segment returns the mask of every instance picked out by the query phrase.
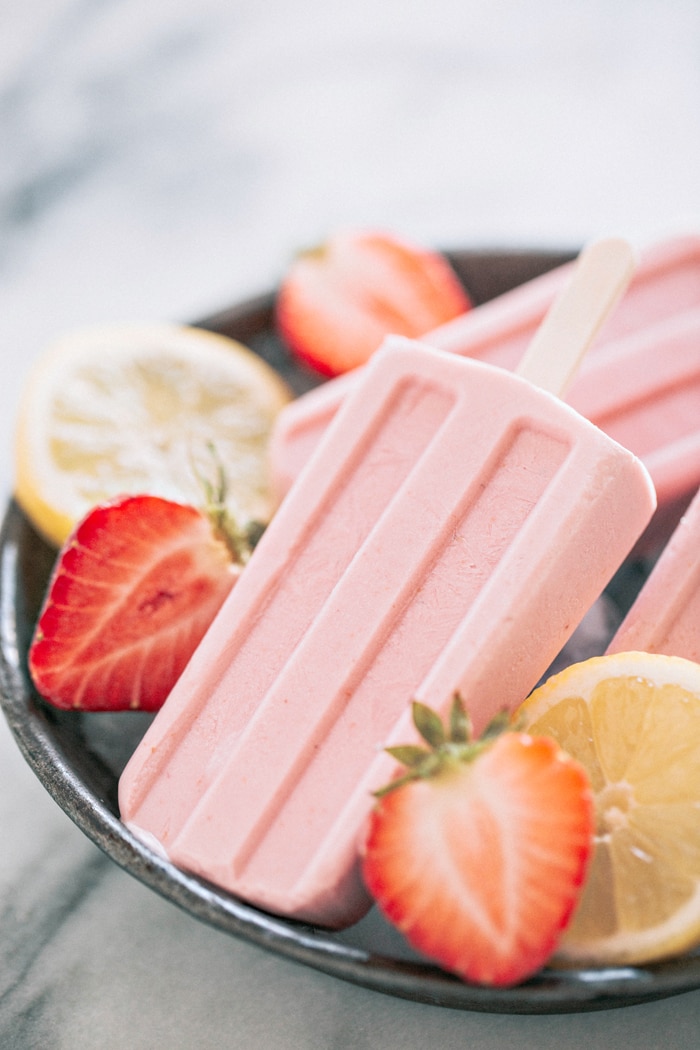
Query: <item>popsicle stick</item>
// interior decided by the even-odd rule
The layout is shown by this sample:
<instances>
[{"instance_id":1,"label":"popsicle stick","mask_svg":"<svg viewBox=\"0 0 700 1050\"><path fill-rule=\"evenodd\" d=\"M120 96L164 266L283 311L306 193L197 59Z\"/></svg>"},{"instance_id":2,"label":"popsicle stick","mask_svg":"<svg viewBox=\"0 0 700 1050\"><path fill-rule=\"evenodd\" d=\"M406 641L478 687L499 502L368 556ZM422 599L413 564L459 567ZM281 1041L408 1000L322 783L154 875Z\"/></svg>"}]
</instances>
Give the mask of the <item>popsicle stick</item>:
<instances>
[{"instance_id":1,"label":"popsicle stick","mask_svg":"<svg viewBox=\"0 0 700 1050\"><path fill-rule=\"evenodd\" d=\"M629 243L621 238L607 238L593 242L582 250L577 260L571 280L553 303L522 358L516 373L535 385L559 397L564 396L584 355L604 321L626 289L635 269L635 255Z\"/></svg>"}]
</instances>

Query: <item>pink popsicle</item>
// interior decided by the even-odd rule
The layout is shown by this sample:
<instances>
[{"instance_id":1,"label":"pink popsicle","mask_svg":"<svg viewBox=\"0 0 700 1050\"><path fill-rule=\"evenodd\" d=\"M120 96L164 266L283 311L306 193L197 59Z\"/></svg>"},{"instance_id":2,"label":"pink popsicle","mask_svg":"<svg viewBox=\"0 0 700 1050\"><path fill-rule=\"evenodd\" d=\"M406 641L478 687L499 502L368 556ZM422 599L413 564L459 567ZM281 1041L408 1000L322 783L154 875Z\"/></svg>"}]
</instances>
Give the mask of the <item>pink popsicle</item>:
<instances>
[{"instance_id":1,"label":"pink popsicle","mask_svg":"<svg viewBox=\"0 0 700 1050\"><path fill-rule=\"evenodd\" d=\"M608 648L608 652L645 651L683 657L700 662L700 492L698 492L676 529Z\"/></svg>"},{"instance_id":2,"label":"pink popsicle","mask_svg":"<svg viewBox=\"0 0 700 1050\"><path fill-rule=\"evenodd\" d=\"M500 708L516 706L536 683L625 556L653 512L655 498L648 474L637 459L544 389L504 370L396 338L379 351L266 532L234 590L132 758L119 782L122 819L140 836L180 865L270 911L337 928L353 922L370 906L356 864L358 839L372 803L371 791L389 779L394 763L381 748L411 738L410 699L416 697L444 713L456 689L462 694L478 732ZM526 366L536 375L537 354Z\"/></svg>"},{"instance_id":3,"label":"pink popsicle","mask_svg":"<svg viewBox=\"0 0 700 1050\"><path fill-rule=\"evenodd\" d=\"M685 501L700 485L700 428L698 421L700 402L700 237L670 239L646 250L627 292L594 343L566 399L575 408L644 461L656 486L659 506L671 508L671 521L677 513L671 505ZM423 341L439 348L511 369L515 368L549 306L570 275L572 264L567 264L477 308L427 335ZM324 384L288 405L278 419L270 447L273 481L279 499L286 493L344 398L359 380L359 370Z\"/></svg>"},{"instance_id":4,"label":"pink popsicle","mask_svg":"<svg viewBox=\"0 0 700 1050\"><path fill-rule=\"evenodd\" d=\"M156 839L174 861L269 909L332 925L351 923L369 904L353 868L357 837L371 802L369 791L387 780L392 763L376 749L411 737L409 721L397 716L414 696L442 710L456 688L463 694L478 730L501 707L515 705L530 691L617 567L650 515L654 500L646 476L632 457L546 395L499 371L451 357L437 364L429 350L378 354L361 404L351 405L316 457L317 470L291 492L224 608L122 777L120 796L123 819ZM348 445L347 431L360 433L356 448ZM503 410L511 414L511 427L503 427ZM473 383L479 386L479 407L474 404Z\"/></svg>"}]
</instances>

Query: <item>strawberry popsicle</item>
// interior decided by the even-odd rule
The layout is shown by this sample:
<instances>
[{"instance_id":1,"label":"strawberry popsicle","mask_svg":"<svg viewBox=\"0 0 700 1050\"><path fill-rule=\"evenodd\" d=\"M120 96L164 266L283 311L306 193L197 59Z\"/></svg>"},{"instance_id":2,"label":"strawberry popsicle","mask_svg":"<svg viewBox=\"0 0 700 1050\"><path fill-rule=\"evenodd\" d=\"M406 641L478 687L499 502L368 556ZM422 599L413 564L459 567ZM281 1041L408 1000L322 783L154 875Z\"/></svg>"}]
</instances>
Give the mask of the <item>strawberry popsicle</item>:
<instances>
[{"instance_id":1,"label":"strawberry popsicle","mask_svg":"<svg viewBox=\"0 0 700 1050\"><path fill-rule=\"evenodd\" d=\"M577 351L588 345L614 276L619 283L620 256L596 287L604 257L591 254L574 302L589 302L577 318L554 304L518 375L396 337L377 353L260 542L239 581L119 780L121 817L134 833L177 864L272 912L335 928L351 924L371 906L356 865L358 843L373 800L370 792L387 781L395 763L381 748L411 737L410 700L416 698L445 714L456 690L462 695L478 733L499 710L517 705L536 683L645 527L656 501L647 472L636 458L527 376L558 390L567 384L572 364L564 352L543 371L540 363L565 332Z\"/></svg>"},{"instance_id":2,"label":"strawberry popsicle","mask_svg":"<svg viewBox=\"0 0 700 1050\"><path fill-rule=\"evenodd\" d=\"M698 492L677 527L608 648L608 652L643 651L679 656L698 662L700 658L700 492Z\"/></svg>"},{"instance_id":3,"label":"strawberry popsicle","mask_svg":"<svg viewBox=\"0 0 700 1050\"><path fill-rule=\"evenodd\" d=\"M670 507L669 520L677 520L676 504L683 505L700 484L700 429L697 410L700 403L700 238L685 237L668 240L646 249L626 294L590 350L567 397L568 403L643 460L653 478L660 507ZM430 345L511 369L515 368L548 308L572 271L569 263L503 295L436 329L422 339ZM278 418L271 442L272 481L278 498L283 497L340 404L359 379L359 369L321 385L288 405Z\"/></svg>"}]
</instances>

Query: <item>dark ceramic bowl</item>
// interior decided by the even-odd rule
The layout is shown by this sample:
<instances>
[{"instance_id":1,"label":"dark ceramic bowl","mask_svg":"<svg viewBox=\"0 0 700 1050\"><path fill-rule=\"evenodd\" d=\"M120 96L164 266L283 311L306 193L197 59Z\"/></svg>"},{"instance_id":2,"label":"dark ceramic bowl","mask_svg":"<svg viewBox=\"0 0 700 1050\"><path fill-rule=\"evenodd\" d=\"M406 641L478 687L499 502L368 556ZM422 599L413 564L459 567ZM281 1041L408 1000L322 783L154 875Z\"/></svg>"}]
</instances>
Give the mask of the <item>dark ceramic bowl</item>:
<instances>
[{"instance_id":1,"label":"dark ceramic bowl","mask_svg":"<svg viewBox=\"0 0 700 1050\"><path fill-rule=\"evenodd\" d=\"M74 822L114 861L150 887L201 920L280 955L373 990L416 1001L452 1008L505 1013L558 1013L617 1007L665 997L700 987L700 957L692 955L646 967L581 970L545 970L518 988L504 990L470 986L416 957L374 911L354 928L339 935L269 915L170 865L129 834L118 818L117 791L118 777L145 730L150 717L139 713L97 714L58 711L43 703L32 689L26 670L26 652L55 554L39 537L13 502L7 509L0 537L0 700L7 720L25 758L45 787ZM571 253L469 251L448 254L475 303L480 303L571 258ZM318 381L292 362L273 332L273 293L244 303L203 322L202 326L245 342L276 367L298 394ZM612 599L621 607L639 585L640 566L625 566L611 588Z\"/></svg>"}]
</instances>

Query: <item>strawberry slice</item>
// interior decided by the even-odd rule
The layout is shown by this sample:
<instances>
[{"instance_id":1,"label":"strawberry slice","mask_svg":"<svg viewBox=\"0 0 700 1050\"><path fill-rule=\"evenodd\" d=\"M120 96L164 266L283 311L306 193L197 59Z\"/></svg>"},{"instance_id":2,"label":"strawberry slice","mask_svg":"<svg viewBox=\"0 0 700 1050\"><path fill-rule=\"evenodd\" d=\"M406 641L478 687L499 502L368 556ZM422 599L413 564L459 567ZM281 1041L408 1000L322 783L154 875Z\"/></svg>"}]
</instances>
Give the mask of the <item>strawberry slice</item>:
<instances>
[{"instance_id":1,"label":"strawberry slice","mask_svg":"<svg viewBox=\"0 0 700 1050\"><path fill-rule=\"evenodd\" d=\"M240 573L241 565L208 515L192 507L149 495L126 496L92 509L81 521L59 554L29 652L29 671L38 693L57 707L89 710L158 709L162 704Z\"/></svg>"},{"instance_id":2,"label":"strawberry slice","mask_svg":"<svg viewBox=\"0 0 700 1050\"><path fill-rule=\"evenodd\" d=\"M296 356L327 376L343 373L364 363L389 333L417 338L468 310L471 304L463 288L446 259L438 253L421 248L383 232L353 231L336 234L320 247L300 254L291 265L279 289L276 307L276 321L279 333Z\"/></svg>"},{"instance_id":3,"label":"strawberry slice","mask_svg":"<svg viewBox=\"0 0 700 1050\"><path fill-rule=\"evenodd\" d=\"M364 845L363 870L366 884L383 912L415 948L469 982L508 987L535 973L551 956L578 900L593 847L594 811L589 779L582 766L564 753L551 738L504 731L495 723L478 741L471 741L462 705L456 698L447 733L435 713L416 703L413 717L429 748L411 746L387 749L410 770L379 792Z\"/></svg>"}]
</instances>

